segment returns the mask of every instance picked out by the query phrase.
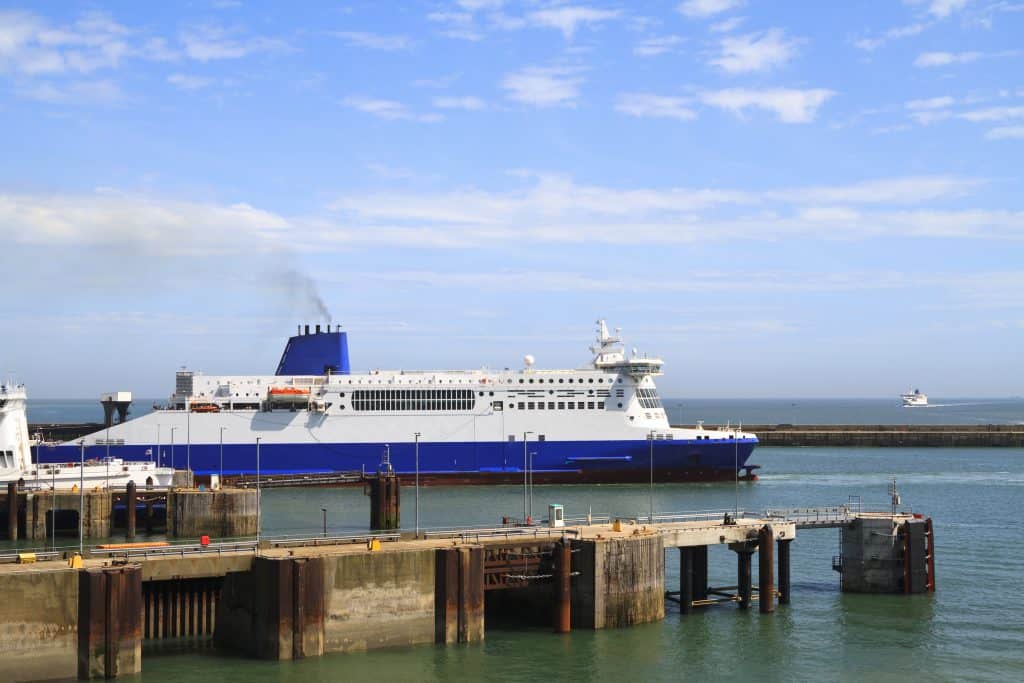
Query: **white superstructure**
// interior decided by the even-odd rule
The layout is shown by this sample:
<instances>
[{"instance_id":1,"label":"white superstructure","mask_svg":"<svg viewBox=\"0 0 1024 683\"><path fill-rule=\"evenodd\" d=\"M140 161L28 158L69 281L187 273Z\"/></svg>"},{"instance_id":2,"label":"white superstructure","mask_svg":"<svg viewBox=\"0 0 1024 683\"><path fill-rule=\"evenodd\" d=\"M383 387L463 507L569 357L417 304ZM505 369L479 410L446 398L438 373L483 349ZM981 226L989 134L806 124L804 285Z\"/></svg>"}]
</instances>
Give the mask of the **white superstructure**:
<instances>
[{"instance_id":1,"label":"white superstructure","mask_svg":"<svg viewBox=\"0 0 1024 683\"><path fill-rule=\"evenodd\" d=\"M107 458L100 461L87 461L83 469L80 462L37 464L32 462L31 451L36 444L29 437L26 413L27 396L24 385L11 383L0 384L0 482L22 482L26 488L47 488L66 489L83 484L87 487L104 486L124 486L130 481L135 481L137 486L170 486L173 476L173 469L145 462L128 462L118 458Z\"/></svg>"},{"instance_id":2,"label":"white superstructure","mask_svg":"<svg viewBox=\"0 0 1024 683\"><path fill-rule=\"evenodd\" d=\"M928 397L917 389L915 388L913 391L909 391L901 395L901 398L903 407L926 407L928 404Z\"/></svg>"}]
</instances>

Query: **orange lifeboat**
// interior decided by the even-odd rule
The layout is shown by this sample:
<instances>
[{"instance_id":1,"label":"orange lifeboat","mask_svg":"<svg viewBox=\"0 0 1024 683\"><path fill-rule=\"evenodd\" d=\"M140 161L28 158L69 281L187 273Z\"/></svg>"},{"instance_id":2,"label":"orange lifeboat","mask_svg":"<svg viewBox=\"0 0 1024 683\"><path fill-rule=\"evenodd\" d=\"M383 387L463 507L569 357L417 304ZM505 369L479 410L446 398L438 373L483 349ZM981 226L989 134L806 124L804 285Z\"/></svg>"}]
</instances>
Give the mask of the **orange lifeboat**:
<instances>
[{"instance_id":1,"label":"orange lifeboat","mask_svg":"<svg viewBox=\"0 0 1024 683\"><path fill-rule=\"evenodd\" d=\"M310 394L310 390L295 387L284 387L280 388L271 388L268 393L272 396L288 397L303 396L307 396Z\"/></svg>"},{"instance_id":2,"label":"orange lifeboat","mask_svg":"<svg viewBox=\"0 0 1024 683\"><path fill-rule=\"evenodd\" d=\"M205 402L203 403L195 403L191 404L191 411L198 413L219 413L221 410L220 406L213 403Z\"/></svg>"}]
</instances>

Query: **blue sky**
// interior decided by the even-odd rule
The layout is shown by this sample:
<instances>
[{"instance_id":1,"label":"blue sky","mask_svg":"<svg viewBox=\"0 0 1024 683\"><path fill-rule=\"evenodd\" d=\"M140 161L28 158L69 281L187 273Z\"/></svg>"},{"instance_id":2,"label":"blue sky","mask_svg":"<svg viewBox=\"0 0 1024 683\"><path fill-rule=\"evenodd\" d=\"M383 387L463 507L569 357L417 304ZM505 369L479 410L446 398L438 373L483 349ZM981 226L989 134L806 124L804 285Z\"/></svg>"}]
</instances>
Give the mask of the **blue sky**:
<instances>
[{"instance_id":1,"label":"blue sky","mask_svg":"<svg viewBox=\"0 0 1024 683\"><path fill-rule=\"evenodd\" d=\"M663 395L704 397L891 396L915 384L937 397L1023 394L1024 282L1024 0L898 0L842 3L693 0L659 3L457 0L420 3L269 3L196 0L188 3L34 3L0 5L0 267L3 271L1 371L25 380L36 397L89 397L117 388L164 397L180 364L216 373L269 373L295 323L317 320L316 296L350 333L354 367L514 367L530 352L544 368L581 365L598 316L623 329L629 343L666 358Z\"/></svg>"}]
</instances>

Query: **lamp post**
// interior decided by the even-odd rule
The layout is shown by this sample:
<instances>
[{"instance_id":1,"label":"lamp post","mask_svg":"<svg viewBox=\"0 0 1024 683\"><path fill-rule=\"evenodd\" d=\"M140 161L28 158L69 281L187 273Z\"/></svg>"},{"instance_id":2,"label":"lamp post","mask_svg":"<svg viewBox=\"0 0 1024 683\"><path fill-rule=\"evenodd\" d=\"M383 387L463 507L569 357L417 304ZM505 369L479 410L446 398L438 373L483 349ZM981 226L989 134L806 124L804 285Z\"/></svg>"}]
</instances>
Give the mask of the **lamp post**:
<instances>
[{"instance_id":1,"label":"lamp post","mask_svg":"<svg viewBox=\"0 0 1024 683\"><path fill-rule=\"evenodd\" d=\"M223 441L225 426L220 426L220 448L219 477L222 482L223 479Z\"/></svg>"},{"instance_id":2,"label":"lamp post","mask_svg":"<svg viewBox=\"0 0 1024 683\"><path fill-rule=\"evenodd\" d=\"M161 426L158 422L157 427L156 452L156 463L159 468L161 461L160 453L161 441L160 434Z\"/></svg>"},{"instance_id":3,"label":"lamp post","mask_svg":"<svg viewBox=\"0 0 1024 683\"><path fill-rule=\"evenodd\" d=\"M170 443L172 462L172 469L176 468L175 467L175 459L174 436L175 431L179 427L175 426L171 426L171 436Z\"/></svg>"},{"instance_id":4,"label":"lamp post","mask_svg":"<svg viewBox=\"0 0 1024 683\"><path fill-rule=\"evenodd\" d=\"M524 449L524 523L529 516L528 507L528 476L529 472L528 455L528 435L535 433L531 431L524 431L523 435Z\"/></svg>"},{"instance_id":5,"label":"lamp post","mask_svg":"<svg viewBox=\"0 0 1024 683\"><path fill-rule=\"evenodd\" d=\"M653 475L654 471L653 464L653 455L655 435L654 430L651 430L648 435L649 443L650 480L649 489L649 523L653 524L653 512L654 508L653 501Z\"/></svg>"},{"instance_id":6,"label":"lamp post","mask_svg":"<svg viewBox=\"0 0 1024 683\"><path fill-rule=\"evenodd\" d=\"M79 552L80 556L84 554L84 465L85 457L84 439L79 441L80 449L80 483L79 487L80 495L79 526L80 545Z\"/></svg>"},{"instance_id":7,"label":"lamp post","mask_svg":"<svg viewBox=\"0 0 1024 683\"><path fill-rule=\"evenodd\" d=\"M186 407L187 412L186 419L186 456L187 462L186 467L189 478L189 488L192 488L193 481L190 460L190 435L191 409L190 402Z\"/></svg>"},{"instance_id":8,"label":"lamp post","mask_svg":"<svg viewBox=\"0 0 1024 683\"><path fill-rule=\"evenodd\" d=\"M414 449L415 463L415 532L416 538L418 538L420 525L419 510L419 440L422 433L419 432L414 433L415 443Z\"/></svg>"},{"instance_id":9,"label":"lamp post","mask_svg":"<svg viewBox=\"0 0 1024 683\"><path fill-rule=\"evenodd\" d=\"M256 532L257 548L257 554L259 549L259 544L261 532L261 500L260 477L260 445L261 437L257 436L256 439L256 475L257 497L257 528Z\"/></svg>"},{"instance_id":10,"label":"lamp post","mask_svg":"<svg viewBox=\"0 0 1024 683\"><path fill-rule=\"evenodd\" d=\"M533 461L536 451L530 451L529 456L529 508L530 518L532 518L534 508L533 503Z\"/></svg>"}]
</instances>

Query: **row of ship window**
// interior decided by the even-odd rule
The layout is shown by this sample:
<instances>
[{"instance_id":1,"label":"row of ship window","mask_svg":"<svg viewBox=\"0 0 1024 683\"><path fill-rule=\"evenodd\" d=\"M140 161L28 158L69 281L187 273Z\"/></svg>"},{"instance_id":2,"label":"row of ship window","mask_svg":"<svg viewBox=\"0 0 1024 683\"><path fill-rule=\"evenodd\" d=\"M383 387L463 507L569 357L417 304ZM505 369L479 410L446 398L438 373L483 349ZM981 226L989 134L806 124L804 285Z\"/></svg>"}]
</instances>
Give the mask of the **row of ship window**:
<instances>
[{"instance_id":1,"label":"row of ship window","mask_svg":"<svg viewBox=\"0 0 1024 683\"><path fill-rule=\"evenodd\" d=\"M510 409L517 408L521 410L553 410L594 409L605 410L605 401L581 401L575 402L571 401L565 402L561 401L555 402L547 402L540 401L536 402L528 402L508 403Z\"/></svg>"}]
</instances>

